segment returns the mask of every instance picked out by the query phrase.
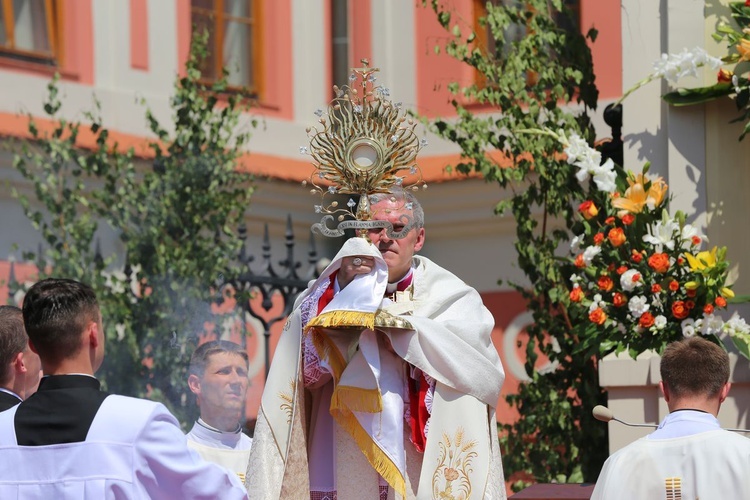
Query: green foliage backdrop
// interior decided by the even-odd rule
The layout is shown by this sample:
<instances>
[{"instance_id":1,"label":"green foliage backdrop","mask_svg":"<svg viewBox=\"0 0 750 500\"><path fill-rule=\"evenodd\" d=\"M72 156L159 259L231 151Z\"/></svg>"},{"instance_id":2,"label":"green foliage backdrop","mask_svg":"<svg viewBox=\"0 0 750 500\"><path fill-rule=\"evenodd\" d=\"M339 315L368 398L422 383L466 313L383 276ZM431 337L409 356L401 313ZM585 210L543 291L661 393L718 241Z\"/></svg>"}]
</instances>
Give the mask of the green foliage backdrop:
<instances>
[{"instance_id":1,"label":"green foliage backdrop","mask_svg":"<svg viewBox=\"0 0 750 500\"><path fill-rule=\"evenodd\" d=\"M567 314L568 292L558 247L564 247L575 216L574 205L585 196L570 164L558 155L560 144L550 136L522 134L516 131L545 127L573 132L593 143L594 133L587 111L595 108L598 99L588 41L594 41L597 33L592 30L584 37L577 31L560 27L571 19L561 0L529 0L503 3L486 2L486 15L480 18L478 30L489 30L496 49L491 52L478 41L486 38L454 17L448 3L432 0L430 4L442 26L451 34L444 46L436 48L475 68L481 77L476 84L461 87L456 83L451 86L458 120L436 120L432 128L442 137L460 145L463 161L454 167L463 173L478 172L512 194L495 208L498 214L510 213L515 219L518 262L529 282L511 284L526 299L535 321L527 330L529 337L526 370L532 381L520 386L520 392L507 398L522 417L517 423L503 425L501 432L506 473L518 489L528 482L567 482L594 481L607 455L606 426L592 419L591 407L604 402L604 392L599 388L595 353L578 351ZM541 375L533 369L540 352L559 364L558 369ZM486 153L500 151L512 165L507 167ZM486 113L478 114L467 105L479 105ZM512 39L507 34L520 31L524 36Z\"/></svg>"},{"instance_id":2,"label":"green foliage backdrop","mask_svg":"<svg viewBox=\"0 0 750 500\"><path fill-rule=\"evenodd\" d=\"M220 321L209 308L215 297L214 283L232 274L232 261L241 243L234 235L252 195L252 178L238 169L237 161L248 142L254 122L242 127L242 114L249 106L240 93L228 93L225 79L210 85L201 80L200 62L205 54L206 35L195 35L184 77L177 78L171 102L173 121L164 125L146 108L146 122L155 139L149 145L154 159L148 163L137 160L132 150L123 153L111 139L100 117L98 103L84 115L86 126L60 117L62 102L56 78L50 84L44 113L55 124L52 132L42 133L30 116L29 129L32 140L22 144L13 161L16 168L34 187L34 199L14 193L46 244L42 253L25 255L39 264L40 276L71 277L92 284L100 300L107 337L107 357L99 374L109 391L164 401L183 423L193 420L195 410L187 395L186 370L189 357L208 321ZM128 257L125 269L114 256L103 259L95 258L99 226L111 228L119 237ZM81 150L78 138L83 126L97 139L94 150Z\"/></svg>"}]
</instances>

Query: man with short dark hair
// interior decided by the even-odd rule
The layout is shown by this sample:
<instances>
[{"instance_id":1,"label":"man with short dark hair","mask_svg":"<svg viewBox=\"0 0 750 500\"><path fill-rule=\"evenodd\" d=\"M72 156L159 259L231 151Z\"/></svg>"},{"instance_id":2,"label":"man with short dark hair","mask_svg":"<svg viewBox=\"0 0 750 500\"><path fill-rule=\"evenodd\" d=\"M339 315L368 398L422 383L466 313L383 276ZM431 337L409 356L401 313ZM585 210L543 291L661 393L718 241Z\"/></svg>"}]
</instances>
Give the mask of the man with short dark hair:
<instances>
[{"instance_id":1,"label":"man with short dark hair","mask_svg":"<svg viewBox=\"0 0 750 500\"><path fill-rule=\"evenodd\" d=\"M47 499L121 498L183 499L246 498L246 492L234 475L215 465L206 462L190 450L176 420L162 404L140 399L108 394L100 390L100 383L93 375L103 362L105 339L99 307L93 290L87 285L69 279L47 279L34 284L26 294L23 305L23 316L31 347L39 354L45 375L37 392L15 407L0 414L0 498Z\"/></svg>"},{"instance_id":2,"label":"man with short dark hair","mask_svg":"<svg viewBox=\"0 0 750 500\"><path fill-rule=\"evenodd\" d=\"M208 461L218 464L235 473L244 482L249 457L252 444L252 439L243 433L241 424L244 416L246 391L248 386L248 355L241 346L233 342L222 340L214 340L200 345L193 353L189 369L188 386L195 395L201 416L187 435L188 445Z\"/></svg>"},{"instance_id":3,"label":"man with short dark hair","mask_svg":"<svg viewBox=\"0 0 750 500\"><path fill-rule=\"evenodd\" d=\"M691 337L668 345L662 356L660 368L662 378L660 386L670 412L654 432L616 452L607 460L597 481L592 498L611 500L640 498L731 499L747 498L750 491L750 439L736 433L721 429L717 416L721 405L729 392L729 359L726 351L714 343L699 337Z\"/></svg>"},{"instance_id":4,"label":"man with short dark hair","mask_svg":"<svg viewBox=\"0 0 750 500\"><path fill-rule=\"evenodd\" d=\"M21 309L14 306L0 306L0 412L8 409L18 404L36 391L41 374L41 363L37 354L31 351L24 327Z\"/></svg>"}]
</instances>

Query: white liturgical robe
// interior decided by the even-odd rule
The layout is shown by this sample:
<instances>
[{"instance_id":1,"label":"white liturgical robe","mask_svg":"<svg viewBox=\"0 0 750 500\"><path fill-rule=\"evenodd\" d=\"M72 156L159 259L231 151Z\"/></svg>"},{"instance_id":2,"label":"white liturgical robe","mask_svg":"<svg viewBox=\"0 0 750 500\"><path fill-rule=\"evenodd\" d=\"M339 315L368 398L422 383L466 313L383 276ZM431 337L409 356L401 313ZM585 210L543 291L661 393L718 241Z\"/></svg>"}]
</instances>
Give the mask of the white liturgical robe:
<instances>
[{"instance_id":1,"label":"white liturgical robe","mask_svg":"<svg viewBox=\"0 0 750 500\"><path fill-rule=\"evenodd\" d=\"M244 483L252 442L251 438L243 433L239 426L235 432L224 432L209 426L200 418L187 435L188 446L199 454L206 460L219 465L237 474L240 480Z\"/></svg>"},{"instance_id":2,"label":"white liturgical robe","mask_svg":"<svg viewBox=\"0 0 750 500\"><path fill-rule=\"evenodd\" d=\"M750 498L750 439L739 434L721 429L713 415L691 410L682 410L669 414L656 431L650 435L640 439L616 452L606 461L597 481L591 500L661 499L706 500L742 499Z\"/></svg>"},{"instance_id":3,"label":"white liturgical robe","mask_svg":"<svg viewBox=\"0 0 750 500\"><path fill-rule=\"evenodd\" d=\"M247 499L246 492L236 476L213 464L206 462L187 448L186 440L174 416L161 404L145 400L114 395L106 398L97 412L84 441L40 446L18 446L13 421L19 406L0 413L0 499L44 500L155 499L171 500L180 499Z\"/></svg>"},{"instance_id":4,"label":"white liturgical robe","mask_svg":"<svg viewBox=\"0 0 750 500\"><path fill-rule=\"evenodd\" d=\"M464 498L505 499L505 491L494 409L504 377L503 368L490 336L494 320L476 291L449 272L424 257L414 256L411 288L386 299L388 268L376 247L360 237L351 239L301 298L285 326L275 354L261 402L246 481L249 497L261 499L360 498ZM418 452L410 440L404 409L409 405L408 376L417 369L435 383L429 407L430 417L424 452ZM318 295L329 287L330 278L340 267L344 256L372 255L376 267L370 275L359 275L318 312ZM304 385L303 348L309 340L330 378L321 385Z\"/></svg>"}]
</instances>

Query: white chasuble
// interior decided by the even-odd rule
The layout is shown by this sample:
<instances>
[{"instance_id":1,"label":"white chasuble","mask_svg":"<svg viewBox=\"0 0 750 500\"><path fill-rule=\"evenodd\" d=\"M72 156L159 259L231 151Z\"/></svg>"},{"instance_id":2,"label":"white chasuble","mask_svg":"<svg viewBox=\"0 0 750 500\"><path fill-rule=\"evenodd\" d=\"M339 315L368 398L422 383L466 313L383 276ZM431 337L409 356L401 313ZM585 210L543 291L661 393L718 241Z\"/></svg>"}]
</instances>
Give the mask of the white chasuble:
<instances>
[{"instance_id":1,"label":"white chasuble","mask_svg":"<svg viewBox=\"0 0 750 500\"><path fill-rule=\"evenodd\" d=\"M387 268L377 248L359 237L348 240L333 262L299 299L278 344L261 403L246 482L250 498L280 498L309 499L311 491L336 491L341 500L352 498L378 498L386 484L389 498L426 498L451 494L458 498L506 498L494 414L494 409L504 376L499 357L489 338L493 322L478 293L448 272L424 258L415 257L413 292L392 302L382 298L387 284ZM437 381L425 454L417 453L410 441L404 413L408 400L407 375L414 366ZM374 257L376 265L372 274L358 276L332 299L323 310L304 325L300 309L308 296L317 303L315 295L324 289L345 256L366 255ZM331 377L315 386L302 387L301 351L307 335Z\"/></svg>"}]
</instances>

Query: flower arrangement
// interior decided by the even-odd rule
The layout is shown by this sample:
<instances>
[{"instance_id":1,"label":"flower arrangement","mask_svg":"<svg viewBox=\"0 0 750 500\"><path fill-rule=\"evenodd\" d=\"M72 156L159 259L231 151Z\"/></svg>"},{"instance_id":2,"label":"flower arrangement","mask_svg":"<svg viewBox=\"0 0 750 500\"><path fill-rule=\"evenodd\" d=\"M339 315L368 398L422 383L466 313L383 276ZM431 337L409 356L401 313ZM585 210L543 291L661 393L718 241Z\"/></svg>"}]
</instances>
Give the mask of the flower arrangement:
<instances>
[{"instance_id":1,"label":"flower arrangement","mask_svg":"<svg viewBox=\"0 0 750 500\"><path fill-rule=\"evenodd\" d=\"M725 247L705 249L707 241L699 229L686 222L685 214L678 212L671 216L668 209L667 185L661 178L650 176L648 163L639 174L623 171L609 160L601 166L601 155L574 133L567 137L563 131L525 130L520 132L550 135L562 144L569 163L578 168L576 175L588 197L577 207L581 219L574 225L570 259L572 263L569 281L567 310L573 335L577 336L583 348L598 349L600 354L629 350L633 357L647 349L661 350L668 342L698 334L709 336L719 343L719 336L727 333L744 356L750 358L750 327L736 312L726 321L718 314L734 296L729 283Z\"/></svg>"},{"instance_id":2,"label":"flower arrangement","mask_svg":"<svg viewBox=\"0 0 750 500\"><path fill-rule=\"evenodd\" d=\"M740 140L750 131L750 63L750 36L750 0L729 3L730 14L740 30L721 22L712 36L717 41L727 41L728 54L720 59L710 56L702 49L685 50L678 54L663 54L660 60L654 62L654 72L634 85L617 101L618 105L635 90L656 79L665 79L674 84L683 76L698 76L697 68L708 65L714 72L718 70L716 83L710 86L691 88L678 88L663 95L663 99L671 105L680 106L699 104L726 96L733 97L740 115L733 121L745 123ZM734 64L733 69L721 68L721 65Z\"/></svg>"}]
</instances>

